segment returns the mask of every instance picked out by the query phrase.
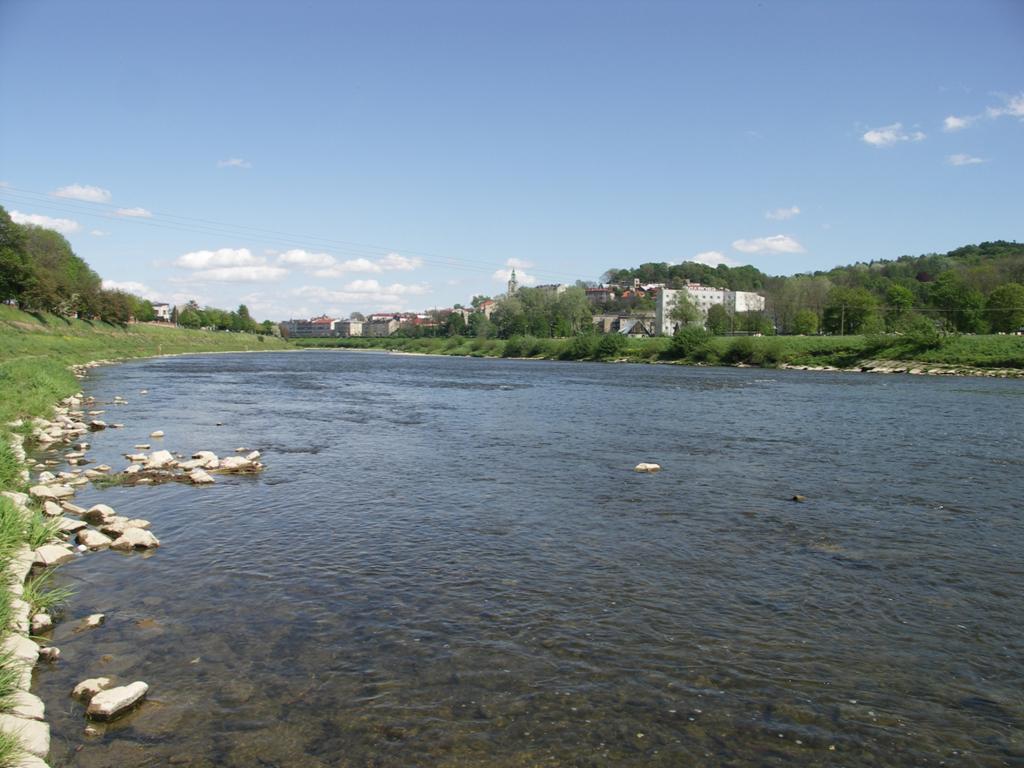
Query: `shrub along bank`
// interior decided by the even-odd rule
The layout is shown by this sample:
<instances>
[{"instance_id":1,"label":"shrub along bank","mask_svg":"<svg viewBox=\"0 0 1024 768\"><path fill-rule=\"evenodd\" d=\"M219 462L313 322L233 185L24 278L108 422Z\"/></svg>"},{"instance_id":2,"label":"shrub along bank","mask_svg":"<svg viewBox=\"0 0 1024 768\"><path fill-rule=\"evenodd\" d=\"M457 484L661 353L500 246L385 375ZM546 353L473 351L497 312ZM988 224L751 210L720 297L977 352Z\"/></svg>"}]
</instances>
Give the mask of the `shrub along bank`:
<instances>
[{"instance_id":1,"label":"shrub along bank","mask_svg":"<svg viewBox=\"0 0 1024 768\"><path fill-rule=\"evenodd\" d=\"M240 333L194 331L144 324L121 326L95 321L70 320L47 314L29 314L0 303L0 491L25 492L27 484L22 480L24 467L11 440L31 431L31 417L49 417L56 402L78 391L80 385L68 366L99 359L119 359L178 353L223 351L254 351L286 349L289 345L279 339ZM35 500L29 503L30 514L24 515L10 499L0 496L0 574L7 574L17 553L24 545L35 548L55 537L54 526L47 522ZM10 652L0 650L0 712L10 712L19 691L20 663ZM45 573L28 582L21 597L29 603L33 614L67 598L65 591L48 587ZM17 586L0 579L0 644L12 636L13 622L12 600ZM0 730L0 766L14 765L22 746L17 738ZM10 426L20 420L26 421L21 427Z\"/></svg>"},{"instance_id":2,"label":"shrub along bank","mask_svg":"<svg viewBox=\"0 0 1024 768\"><path fill-rule=\"evenodd\" d=\"M630 339L614 335L587 334L568 338L547 339L528 336L514 336L506 340L462 337L434 338L379 338L301 339L293 342L294 346L310 348L376 349L407 353L481 357L505 357L562 360L611 360L633 362L674 362L688 364L859 368L872 361L911 362L924 366L1024 370L1024 337L992 335L979 336L957 335L943 336L925 329L915 334L880 334L868 336L786 336L734 337L714 336L700 328L688 328L673 337Z\"/></svg>"}]
</instances>

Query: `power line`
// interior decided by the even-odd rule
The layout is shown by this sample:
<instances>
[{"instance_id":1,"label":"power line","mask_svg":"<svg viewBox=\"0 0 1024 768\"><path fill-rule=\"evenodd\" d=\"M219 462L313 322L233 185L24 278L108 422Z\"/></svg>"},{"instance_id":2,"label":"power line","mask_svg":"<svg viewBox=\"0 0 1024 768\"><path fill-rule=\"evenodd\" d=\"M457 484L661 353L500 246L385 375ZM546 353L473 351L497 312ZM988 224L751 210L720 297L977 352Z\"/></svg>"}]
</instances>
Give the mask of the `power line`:
<instances>
[{"instance_id":1,"label":"power line","mask_svg":"<svg viewBox=\"0 0 1024 768\"><path fill-rule=\"evenodd\" d=\"M379 258L394 252L416 257L425 264L452 269L485 273L510 266L493 262L478 262L426 252L361 243L313 235L301 234L149 210L150 216L132 216L117 212L129 209L114 204L63 198L55 199L51 194L10 186L0 187L0 195L14 200L19 203L43 208L48 211L131 223L155 228L226 237L242 237L295 248L328 249L344 256L359 258ZM568 274L530 267L531 274L554 278L577 279Z\"/></svg>"}]
</instances>

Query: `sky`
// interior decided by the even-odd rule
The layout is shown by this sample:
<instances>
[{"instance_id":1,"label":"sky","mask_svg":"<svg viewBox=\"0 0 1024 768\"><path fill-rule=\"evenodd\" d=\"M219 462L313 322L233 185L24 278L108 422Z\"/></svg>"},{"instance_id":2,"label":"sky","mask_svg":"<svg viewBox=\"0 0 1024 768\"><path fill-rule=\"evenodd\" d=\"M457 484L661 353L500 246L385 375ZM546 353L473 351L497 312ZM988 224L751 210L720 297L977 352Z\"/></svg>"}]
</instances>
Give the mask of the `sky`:
<instances>
[{"instance_id":1,"label":"sky","mask_svg":"<svg viewBox=\"0 0 1024 768\"><path fill-rule=\"evenodd\" d=\"M106 282L156 300L233 308L244 302L258 320L438 308L501 292L513 266L522 285L599 279L607 269L652 261L751 264L770 274L791 274L867 260L941 251L987 240L1024 240L1024 3L1015 0L839 2L587 0L386 0L350 2L0 0L0 202L16 220L57 228Z\"/></svg>"}]
</instances>

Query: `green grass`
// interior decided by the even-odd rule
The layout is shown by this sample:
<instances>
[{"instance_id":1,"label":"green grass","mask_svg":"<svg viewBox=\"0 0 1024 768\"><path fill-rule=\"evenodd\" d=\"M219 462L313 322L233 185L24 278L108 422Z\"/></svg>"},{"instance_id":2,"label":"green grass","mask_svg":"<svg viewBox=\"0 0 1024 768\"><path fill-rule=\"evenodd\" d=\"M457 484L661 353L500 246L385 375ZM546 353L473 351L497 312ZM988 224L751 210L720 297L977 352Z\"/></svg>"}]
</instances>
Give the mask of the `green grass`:
<instances>
[{"instance_id":1,"label":"green grass","mask_svg":"<svg viewBox=\"0 0 1024 768\"><path fill-rule=\"evenodd\" d=\"M81 385L68 366L100 359L121 359L195 352L268 351L290 348L284 340L237 333L195 331L143 324L122 327L96 322L68 320L50 315L25 313L0 303L0 490L25 490L20 475L22 468L9 445L12 432L9 421L51 416L54 404L78 391ZM0 567L6 568L14 551L25 544L35 548L55 538L57 522L44 518L35 502L26 520L8 499L0 497ZM23 597L37 611L57 607L71 596L68 588L51 586L49 572L26 583ZM0 709L4 709L18 679L9 659L0 655ZM0 582L0 638L11 630L11 585ZM18 739L0 733L0 767L11 765L22 750ZM30 430L26 424L17 430L26 435Z\"/></svg>"},{"instance_id":2,"label":"green grass","mask_svg":"<svg viewBox=\"0 0 1024 768\"><path fill-rule=\"evenodd\" d=\"M18 760L26 754L19 739L15 736L8 733L0 733L0 768L7 768L10 766L16 765Z\"/></svg>"},{"instance_id":3,"label":"green grass","mask_svg":"<svg viewBox=\"0 0 1024 768\"><path fill-rule=\"evenodd\" d=\"M928 365L962 367L1024 369L1024 336L951 336L920 340L897 335L834 337L801 336L755 337L707 337L690 344L675 345L672 338L627 339L624 344L602 342L602 336L585 336L566 339L539 339L527 336L507 340L452 338L397 338L303 339L294 342L297 347L316 348L375 349L411 353L493 357L517 357L570 360L622 360L630 362L671 362L712 365L747 365L774 367L788 364L821 367L854 368L867 360L912 361Z\"/></svg>"},{"instance_id":4,"label":"green grass","mask_svg":"<svg viewBox=\"0 0 1024 768\"><path fill-rule=\"evenodd\" d=\"M31 614L41 612L52 613L54 608L64 605L74 593L73 588L66 586L55 587L51 584L54 570L47 570L25 582L22 599L31 605Z\"/></svg>"}]
</instances>

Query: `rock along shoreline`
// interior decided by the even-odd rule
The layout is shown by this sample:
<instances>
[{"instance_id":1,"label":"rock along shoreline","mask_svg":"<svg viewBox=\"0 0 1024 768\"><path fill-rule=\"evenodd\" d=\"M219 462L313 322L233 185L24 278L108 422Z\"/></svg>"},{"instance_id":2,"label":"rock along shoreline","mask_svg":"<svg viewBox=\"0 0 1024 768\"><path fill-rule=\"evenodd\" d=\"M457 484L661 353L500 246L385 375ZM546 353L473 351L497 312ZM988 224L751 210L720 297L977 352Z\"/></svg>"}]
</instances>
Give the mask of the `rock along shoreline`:
<instances>
[{"instance_id":1,"label":"rock along shoreline","mask_svg":"<svg viewBox=\"0 0 1024 768\"><path fill-rule=\"evenodd\" d=\"M31 427L27 436L15 430L11 435L11 450L22 467L20 477L29 492L1 491L27 526L39 507L48 540L33 549L27 542L15 552L6 571L11 593L11 621L0 652L6 653L17 676L17 689L8 712L0 714L0 731L20 739L24 751L12 765L16 768L46 768L50 745L50 727L45 721L45 703L31 692L33 671L37 663L55 663L60 657L60 649L36 641L54 628L54 617L46 610L33 611L25 597L26 585L55 566L108 549L126 552L155 549L161 545L147 520L120 515L108 505L98 503L87 509L72 502L78 489L97 481L128 485L156 484L173 481L201 485L214 484L216 474L255 474L264 470L259 451L235 450L247 454L219 457L211 451L198 450L189 458L160 449L147 453L152 444L138 444L123 454L130 464L118 473L105 464L90 466L88 436L95 432L120 429L124 424L105 422L103 405L80 391L54 404L50 420L39 417L10 423L15 428ZM84 734L92 737L101 733L92 723L113 720L143 704L150 686L142 680L116 685L109 677L83 679L69 695L83 704ZM69 367L76 379L83 380L92 368L122 362L118 360L99 360ZM31 466L24 445L31 440L40 449L55 454ZM75 631L94 630L103 625L105 616L98 614L81 619ZM128 403L120 394L108 404L114 406ZM150 434L154 442L164 438L162 430Z\"/></svg>"}]
</instances>

